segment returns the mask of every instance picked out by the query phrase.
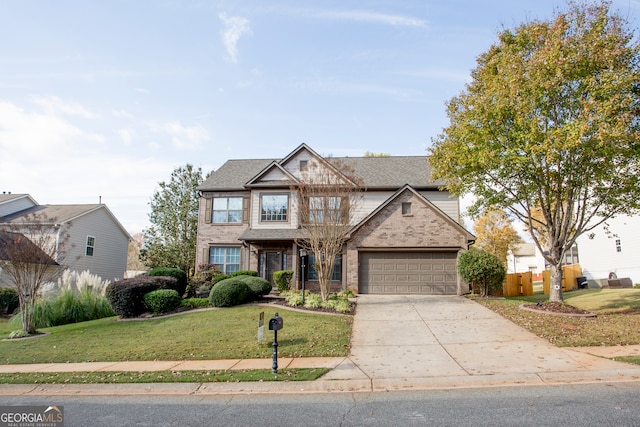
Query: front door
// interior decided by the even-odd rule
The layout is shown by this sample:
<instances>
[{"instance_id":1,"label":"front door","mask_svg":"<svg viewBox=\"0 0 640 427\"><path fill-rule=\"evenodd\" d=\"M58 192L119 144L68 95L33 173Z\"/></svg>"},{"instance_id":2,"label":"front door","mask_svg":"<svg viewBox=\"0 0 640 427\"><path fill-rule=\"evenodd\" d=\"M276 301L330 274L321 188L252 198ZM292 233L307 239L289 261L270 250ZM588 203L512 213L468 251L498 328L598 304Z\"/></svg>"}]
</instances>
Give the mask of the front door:
<instances>
[{"instance_id":1,"label":"front door","mask_svg":"<svg viewBox=\"0 0 640 427\"><path fill-rule=\"evenodd\" d=\"M266 254L266 275L265 279L269 280L272 286L275 286L273 278L273 273L276 271L282 270L282 263L283 259L282 252L278 251L267 251Z\"/></svg>"}]
</instances>

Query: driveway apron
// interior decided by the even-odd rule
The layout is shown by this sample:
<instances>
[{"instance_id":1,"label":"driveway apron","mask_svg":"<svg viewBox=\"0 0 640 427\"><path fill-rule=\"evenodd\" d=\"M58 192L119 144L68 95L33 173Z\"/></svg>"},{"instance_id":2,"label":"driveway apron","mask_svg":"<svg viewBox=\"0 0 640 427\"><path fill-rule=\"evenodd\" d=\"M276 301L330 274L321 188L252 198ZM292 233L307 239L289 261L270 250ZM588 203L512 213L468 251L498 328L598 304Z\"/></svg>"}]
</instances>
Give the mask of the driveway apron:
<instances>
[{"instance_id":1,"label":"driveway apron","mask_svg":"<svg viewBox=\"0 0 640 427\"><path fill-rule=\"evenodd\" d=\"M575 354L558 348L541 339L486 308L466 298L457 296L377 295L360 295L354 320L351 353L349 359L365 376L373 380L480 376L495 375L520 376L582 371L617 369L621 364L607 360ZM335 374L336 378L340 376L339 369Z\"/></svg>"}]
</instances>

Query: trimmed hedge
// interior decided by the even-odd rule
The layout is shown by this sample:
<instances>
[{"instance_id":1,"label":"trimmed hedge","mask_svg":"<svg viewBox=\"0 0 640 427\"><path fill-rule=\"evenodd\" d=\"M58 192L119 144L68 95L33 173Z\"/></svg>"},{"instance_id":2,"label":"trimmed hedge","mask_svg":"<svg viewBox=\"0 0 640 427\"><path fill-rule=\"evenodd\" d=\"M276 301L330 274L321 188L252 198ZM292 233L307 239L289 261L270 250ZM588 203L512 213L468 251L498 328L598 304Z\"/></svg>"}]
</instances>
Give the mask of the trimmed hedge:
<instances>
[{"instance_id":1,"label":"trimmed hedge","mask_svg":"<svg viewBox=\"0 0 640 427\"><path fill-rule=\"evenodd\" d=\"M272 290L272 286L268 280L259 277L249 276L238 276L250 289L253 295L252 300L259 299L265 295L269 294Z\"/></svg>"},{"instance_id":2,"label":"trimmed hedge","mask_svg":"<svg viewBox=\"0 0 640 427\"><path fill-rule=\"evenodd\" d=\"M176 284L172 289L176 290L181 297L184 295L187 287L187 277L186 273L182 270L177 268L161 267L157 267L150 270L146 275L155 277L160 276L166 276L173 277L177 280Z\"/></svg>"},{"instance_id":3,"label":"trimmed hedge","mask_svg":"<svg viewBox=\"0 0 640 427\"><path fill-rule=\"evenodd\" d=\"M112 308L116 314L122 317L136 317L146 312L147 308L144 299L144 295L150 292L160 289L175 289L177 280L173 277L159 276L161 277L155 277L143 275L110 283L106 289L105 294Z\"/></svg>"},{"instance_id":4,"label":"trimmed hedge","mask_svg":"<svg viewBox=\"0 0 640 427\"><path fill-rule=\"evenodd\" d=\"M290 290L290 283L292 279L294 272L291 270L282 270L280 271L275 271L273 274L273 278L279 292L284 292Z\"/></svg>"},{"instance_id":5,"label":"trimmed hedge","mask_svg":"<svg viewBox=\"0 0 640 427\"><path fill-rule=\"evenodd\" d=\"M162 314L175 310L181 303L181 298L177 291L173 289L158 289L144 295L144 301L147 307L155 314Z\"/></svg>"},{"instance_id":6,"label":"trimmed hedge","mask_svg":"<svg viewBox=\"0 0 640 427\"><path fill-rule=\"evenodd\" d=\"M4 314L5 313L12 314L19 306L19 297L17 292L15 288L9 287L0 287L0 313Z\"/></svg>"},{"instance_id":7,"label":"trimmed hedge","mask_svg":"<svg viewBox=\"0 0 640 427\"><path fill-rule=\"evenodd\" d=\"M243 276L249 276L258 277L259 275L260 274L256 271L252 270L241 270L228 274L220 274L215 276L211 282L212 286L223 280L234 277Z\"/></svg>"},{"instance_id":8,"label":"trimmed hedge","mask_svg":"<svg viewBox=\"0 0 640 427\"><path fill-rule=\"evenodd\" d=\"M212 305L216 307L229 307L243 304L253 297L253 293L247 284L243 281L241 277L232 277L218 282L212 289L209 296L209 300Z\"/></svg>"}]
</instances>

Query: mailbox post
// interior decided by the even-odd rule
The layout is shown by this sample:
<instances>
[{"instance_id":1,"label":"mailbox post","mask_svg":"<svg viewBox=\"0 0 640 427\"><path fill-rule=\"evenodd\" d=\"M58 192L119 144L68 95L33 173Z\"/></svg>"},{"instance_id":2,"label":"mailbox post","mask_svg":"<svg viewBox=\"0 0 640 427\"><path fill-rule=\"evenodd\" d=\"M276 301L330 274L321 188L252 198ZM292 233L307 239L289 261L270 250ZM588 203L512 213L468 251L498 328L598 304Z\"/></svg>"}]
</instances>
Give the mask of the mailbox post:
<instances>
[{"instance_id":1,"label":"mailbox post","mask_svg":"<svg viewBox=\"0 0 640 427\"><path fill-rule=\"evenodd\" d=\"M308 252L304 249L300 249L301 265L301 278L302 300L302 304L304 307L305 299L305 264L307 253Z\"/></svg>"},{"instance_id":2,"label":"mailbox post","mask_svg":"<svg viewBox=\"0 0 640 427\"><path fill-rule=\"evenodd\" d=\"M274 318L270 319L269 324L269 330L274 330L273 352L272 361L273 359L272 368L272 373L277 373L278 367L278 360L277 362L278 352L277 331L283 328L283 319L275 312Z\"/></svg>"}]
</instances>

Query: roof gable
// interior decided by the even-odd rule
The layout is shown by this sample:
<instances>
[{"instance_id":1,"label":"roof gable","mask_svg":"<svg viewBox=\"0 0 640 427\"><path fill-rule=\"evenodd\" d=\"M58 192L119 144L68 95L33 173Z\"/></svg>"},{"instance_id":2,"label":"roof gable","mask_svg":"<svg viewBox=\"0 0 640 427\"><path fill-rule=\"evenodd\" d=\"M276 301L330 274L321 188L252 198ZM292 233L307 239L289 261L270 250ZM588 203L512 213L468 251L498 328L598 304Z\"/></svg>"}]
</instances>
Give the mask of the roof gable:
<instances>
[{"instance_id":1,"label":"roof gable","mask_svg":"<svg viewBox=\"0 0 640 427\"><path fill-rule=\"evenodd\" d=\"M257 186L269 186L273 185L282 186L289 186L298 182L298 179L295 177L279 163L274 161L270 164L254 177L245 184L246 187Z\"/></svg>"},{"instance_id":2,"label":"roof gable","mask_svg":"<svg viewBox=\"0 0 640 427\"><path fill-rule=\"evenodd\" d=\"M398 190L384 202L352 228L350 235L355 234L360 228L373 219L389 206L393 202L406 192L410 192L439 216L461 233L465 235L467 242L475 241L475 236L454 220L412 187L407 184Z\"/></svg>"}]
</instances>

